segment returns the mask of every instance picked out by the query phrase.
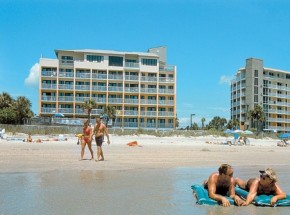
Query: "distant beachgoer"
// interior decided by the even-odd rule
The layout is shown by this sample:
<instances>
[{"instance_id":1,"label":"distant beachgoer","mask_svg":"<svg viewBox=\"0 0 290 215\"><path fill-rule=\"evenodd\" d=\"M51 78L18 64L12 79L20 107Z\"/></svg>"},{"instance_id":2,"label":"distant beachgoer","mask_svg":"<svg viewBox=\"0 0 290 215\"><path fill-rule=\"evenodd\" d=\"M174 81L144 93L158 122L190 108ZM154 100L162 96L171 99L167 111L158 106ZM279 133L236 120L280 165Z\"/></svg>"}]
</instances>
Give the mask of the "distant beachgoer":
<instances>
[{"instance_id":1,"label":"distant beachgoer","mask_svg":"<svg viewBox=\"0 0 290 215\"><path fill-rule=\"evenodd\" d=\"M32 138L30 133L29 133L26 141L29 142L33 142Z\"/></svg>"},{"instance_id":2,"label":"distant beachgoer","mask_svg":"<svg viewBox=\"0 0 290 215\"><path fill-rule=\"evenodd\" d=\"M249 179L246 181L244 181L238 178L235 179L236 183L240 188L244 189L249 192L245 202L241 205L249 205L257 195L265 194L268 195L274 195L271 199L271 205L275 205L275 204L279 199L283 199L286 198L286 195L278 185L277 182L277 177L276 173L273 169L269 168L265 169L267 170L260 170L260 178L253 178Z\"/></svg>"},{"instance_id":3,"label":"distant beachgoer","mask_svg":"<svg viewBox=\"0 0 290 215\"><path fill-rule=\"evenodd\" d=\"M104 161L104 157L102 149L103 136L106 135L107 139L107 143L110 144L109 135L107 129L107 128L101 121L100 117L97 117L96 120L96 126L95 124L93 132L95 136L95 139L97 147L97 157L96 161Z\"/></svg>"},{"instance_id":4,"label":"distant beachgoer","mask_svg":"<svg viewBox=\"0 0 290 215\"><path fill-rule=\"evenodd\" d=\"M95 158L94 157L93 152L91 144L92 140L92 135L93 135L91 127L89 126L89 122L88 119L85 123L84 121L83 132L81 148L81 159L79 160L83 160L85 148L86 145L88 145L88 147L91 153L91 160Z\"/></svg>"},{"instance_id":5,"label":"distant beachgoer","mask_svg":"<svg viewBox=\"0 0 290 215\"><path fill-rule=\"evenodd\" d=\"M211 174L208 179L204 181L204 186L207 190L208 188L209 197L219 202L222 202L223 207L229 207L230 203L226 197L227 196L228 196L233 199L238 206L239 206L245 202L239 197L240 196L235 195L235 181L233 177L234 170L233 169L231 165L227 164L223 164L219 167L218 172L216 172Z\"/></svg>"}]
</instances>

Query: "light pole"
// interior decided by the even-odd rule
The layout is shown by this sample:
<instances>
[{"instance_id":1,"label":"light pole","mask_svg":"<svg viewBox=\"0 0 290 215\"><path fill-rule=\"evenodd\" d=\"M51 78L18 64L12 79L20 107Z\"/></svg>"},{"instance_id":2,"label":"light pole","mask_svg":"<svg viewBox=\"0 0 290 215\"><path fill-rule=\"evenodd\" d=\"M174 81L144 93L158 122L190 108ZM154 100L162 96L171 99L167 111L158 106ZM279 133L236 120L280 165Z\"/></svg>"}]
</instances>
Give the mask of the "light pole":
<instances>
[{"instance_id":1,"label":"light pole","mask_svg":"<svg viewBox=\"0 0 290 215\"><path fill-rule=\"evenodd\" d=\"M191 119L190 128L192 128L192 117L196 115L194 114L192 114L190 115Z\"/></svg>"}]
</instances>

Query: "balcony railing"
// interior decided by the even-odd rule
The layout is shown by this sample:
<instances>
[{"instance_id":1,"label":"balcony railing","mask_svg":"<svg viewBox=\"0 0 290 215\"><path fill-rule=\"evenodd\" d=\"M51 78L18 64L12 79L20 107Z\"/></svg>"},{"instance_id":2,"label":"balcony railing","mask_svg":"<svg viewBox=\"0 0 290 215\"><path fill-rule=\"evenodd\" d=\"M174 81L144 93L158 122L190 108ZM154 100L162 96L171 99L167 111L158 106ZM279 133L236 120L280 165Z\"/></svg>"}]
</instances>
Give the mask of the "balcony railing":
<instances>
[{"instance_id":1,"label":"balcony railing","mask_svg":"<svg viewBox=\"0 0 290 215\"><path fill-rule=\"evenodd\" d=\"M174 92L174 90L172 89L159 89L158 92L164 94L173 94Z\"/></svg>"},{"instance_id":2,"label":"balcony railing","mask_svg":"<svg viewBox=\"0 0 290 215\"><path fill-rule=\"evenodd\" d=\"M74 73L72 72L59 72L59 77L66 78L73 78L74 77Z\"/></svg>"},{"instance_id":3,"label":"balcony railing","mask_svg":"<svg viewBox=\"0 0 290 215\"><path fill-rule=\"evenodd\" d=\"M141 81L146 82L157 82L157 77L150 77L142 76L141 79Z\"/></svg>"},{"instance_id":4,"label":"balcony railing","mask_svg":"<svg viewBox=\"0 0 290 215\"><path fill-rule=\"evenodd\" d=\"M139 68L140 66L139 67L139 62L125 62L125 67L128 68Z\"/></svg>"},{"instance_id":5,"label":"balcony railing","mask_svg":"<svg viewBox=\"0 0 290 215\"><path fill-rule=\"evenodd\" d=\"M174 105L174 101L172 100L159 100L158 103L160 105Z\"/></svg>"},{"instance_id":6,"label":"balcony railing","mask_svg":"<svg viewBox=\"0 0 290 215\"><path fill-rule=\"evenodd\" d=\"M52 84L42 83L41 86L42 89L56 89L57 87L57 85L56 84Z\"/></svg>"},{"instance_id":7,"label":"balcony railing","mask_svg":"<svg viewBox=\"0 0 290 215\"><path fill-rule=\"evenodd\" d=\"M141 88L141 92L144 93L157 93L157 89L155 88Z\"/></svg>"},{"instance_id":8,"label":"balcony railing","mask_svg":"<svg viewBox=\"0 0 290 215\"><path fill-rule=\"evenodd\" d=\"M176 66L170 65L163 65L165 66L160 66L159 69L161 71L168 71L173 72L174 71L174 67Z\"/></svg>"},{"instance_id":9,"label":"balcony railing","mask_svg":"<svg viewBox=\"0 0 290 215\"><path fill-rule=\"evenodd\" d=\"M75 85L75 90L80 90L89 91L90 89L90 85Z\"/></svg>"},{"instance_id":10,"label":"balcony railing","mask_svg":"<svg viewBox=\"0 0 290 215\"><path fill-rule=\"evenodd\" d=\"M92 89L94 91L102 92L106 92L107 91L107 87L105 86L93 86Z\"/></svg>"},{"instance_id":11,"label":"balcony railing","mask_svg":"<svg viewBox=\"0 0 290 215\"><path fill-rule=\"evenodd\" d=\"M41 74L42 76L49 77L57 77L57 71L42 71Z\"/></svg>"},{"instance_id":12,"label":"balcony railing","mask_svg":"<svg viewBox=\"0 0 290 215\"><path fill-rule=\"evenodd\" d=\"M100 98L102 97L98 98L99 97L93 97L93 99L97 104L100 103L106 103L106 98Z\"/></svg>"},{"instance_id":13,"label":"balcony railing","mask_svg":"<svg viewBox=\"0 0 290 215\"><path fill-rule=\"evenodd\" d=\"M174 124L172 123L159 123L157 124L158 128L174 128Z\"/></svg>"},{"instance_id":14,"label":"balcony railing","mask_svg":"<svg viewBox=\"0 0 290 215\"><path fill-rule=\"evenodd\" d=\"M108 79L119 80L123 80L123 75L117 75L109 74L108 77Z\"/></svg>"},{"instance_id":15,"label":"balcony railing","mask_svg":"<svg viewBox=\"0 0 290 215\"><path fill-rule=\"evenodd\" d=\"M139 100L137 99L126 99L125 98L124 103L133 104L138 104L139 102Z\"/></svg>"},{"instance_id":16,"label":"balcony railing","mask_svg":"<svg viewBox=\"0 0 290 215\"><path fill-rule=\"evenodd\" d=\"M154 116L155 117L157 112L155 111L141 111L141 115L144 116Z\"/></svg>"},{"instance_id":17,"label":"balcony railing","mask_svg":"<svg viewBox=\"0 0 290 215\"><path fill-rule=\"evenodd\" d=\"M108 102L111 103L115 103L113 104L120 103L122 104L123 103L123 99L121 98L108 98Z\"/></svg>"},{"instance_id":18,"label":"balcony railing","mask_svg":"<svg viewBox=\"0 0 290 215\"><path fill-rule=\"evenodd\" d=\"M111 92L123 92L123 87L109 86L108 87L108 91Z\"/></svg>"},{"instance_id":19,"label":"balcony railing","mask_svg":"<svg viewBox=\"0 0 290 215\"><path fill-rule=\"evenodd\" d=\"M124 115L129 116L138 116L138 111L134 110L124 110Z\"/></svg>"},{"instance_id":20,"label":"balcony railing","mask_svg":"<svg viewBox=\"0 0 290 215\"><path fill-rule=\"evenodd\" d=\"M69 102L74 101L74 97L72 96L59 96L58 98L58 102L59 101Z\"/></svg>"},{"instance_id":21,"label":"balcony railing","mask_svg":"<svg viewBox=\"0 0 290 215\"><path fill-rule=\"evenodd\" d=\"M43 101L56 101L56 96L42 96L41 99Z\"/></svg>"},{"instance_id":22,"label":"balcony railing","mask_svg":"<svg viewBox=\"0 0 290 215\"><path fill-rule=\"evenodd\" d=\"M166 83L170 83L174 82L174 79L173 78L163 77L159 77L159 82Z\"/></svg>"},{"instance_id":23,"label":"balcony railing","mask_svg":"<svg viewBox=\"0 0 290 215\"><path fill-rule=\"evenodd\" d=\"M72 84L60 84L58 85L59 89L69 90L73 90L74 89L74 85Z\"/></svg>"},{"instance_id":24,"label":"balcony railing","mask_svg":"<svg viewBox=\"0 0 290 215\"><path fill-rule=\"evenodd\" d=\"M78 73L77 71L76 76L76 78L90 79L91 77L90 73Z\"/></svg>"},{"instance_id":25,"label":"balcony railing","mask_svg":"<svg viewBox=\"0 0 290 215\"><path fill-rule=\"evenodd\" d=\"M107 74L99 74L93 73L92 76L92 78L97 79L102 79L106 80L107 78Z\"/></svg>"},{"instance_id":26,"label":"balcony railing","mask_svg":"<svg viewBox=\"0 0 290 215\"><path fill-rule=\"evenodd\" d=\"M51 114L55 113L56 109L57 108L53 108L43 107L41 109L41 113L51 113Z\"/></svg>"},{"instance_id":27,"label":"balcony railing","mask_svg":"<svg viewBox=\"0 0 290 215\"><path fill-rule=\"evenodd\" d=\"M158 114L158 116L166 116L169 117L167 116L171 117L174 116L174 113L169 111L159 111Z\"/></svg>"},{"instance_id":28,"label":"balcony railing","mask_svg":"<svg viewBox=\"0 0 290 215\"><path fill-rule=\"evenodd\" d=\"M58 108L58 112L60 113L73 114L73 108Z\"/></svg>"},{"instance_id":29,"label":"balcony railing","mask_svg":"<svg viewBox=\"0 0 290 215\"><path fill-rule=\"evenodd\" d=\"M138 93L139 92L139 88L137 87L125 87L125 92L133 92Z\"/></svg>"},{"instance_id":30,"label":"balcony railing","mask_svg":"<svg viewBox=\"0 0 290 215\"><path fill-rule=\"evenodd\" d=\"M138 122L124 122L123 125L124 127L131 128L138 128Z\"/></svg>"},{"instance_id":31,"label":"balcony railing","mask_svg":"<svg viewBox=\"0 0 290 215\"><path fill-rule=\"evenodd\" d=\"M157 103L156 100L150 99L141 99L141 104L156 104Z\"/></svg>"},{"instance_id":32,"label":"balcony railing","mask_svg":"<svg viewBox=\"0 0 290 215\"><path fill-rule=\"evenodd\" d=\"M91 100L90 99L90 97L75 97L75 101L78 102L82 102Z\"/></svg>"},{"instance_id":33,"label":"balcony railing","mask_svg":"<svg viewBox=\"0 0 290 215\"><path fill-rule=\"evenodd\" d=\"M125 75L125 80L129 80L138 81L139 80L139 76L137 75Z\"/></svg>"}]
</instances>

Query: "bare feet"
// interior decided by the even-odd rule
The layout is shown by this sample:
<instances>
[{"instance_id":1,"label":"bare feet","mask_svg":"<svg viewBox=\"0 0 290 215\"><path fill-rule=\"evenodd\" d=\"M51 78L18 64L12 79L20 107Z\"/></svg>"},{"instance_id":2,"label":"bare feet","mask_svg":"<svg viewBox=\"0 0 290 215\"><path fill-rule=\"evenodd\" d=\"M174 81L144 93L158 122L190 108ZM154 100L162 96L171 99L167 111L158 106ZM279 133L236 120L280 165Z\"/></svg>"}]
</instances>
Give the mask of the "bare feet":
<instances>
[{"instance_id":1,"label":"bare feet","mask_svg":"<svg viewBox=\"0 0 290 215\"><path fill-rule=\"evenodd\" d=\"M100 161L104 161L104 158L100 159L98 160Z\"/></svg>"}]
</instances>

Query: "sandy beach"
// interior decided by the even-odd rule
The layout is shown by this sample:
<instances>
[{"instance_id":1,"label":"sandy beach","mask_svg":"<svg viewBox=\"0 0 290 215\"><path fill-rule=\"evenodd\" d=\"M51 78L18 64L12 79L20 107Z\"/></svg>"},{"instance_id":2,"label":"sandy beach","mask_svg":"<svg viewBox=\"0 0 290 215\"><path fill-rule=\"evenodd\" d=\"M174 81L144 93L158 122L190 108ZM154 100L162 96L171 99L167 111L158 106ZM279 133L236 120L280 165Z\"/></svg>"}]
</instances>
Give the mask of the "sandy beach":
<instances>
[{"instance_id":1,"label":"sandy beach","mask_svg":"<svg viewBox=\"0 0 290 215\"><path fill-rule=\"evenodd\" d=\"M80 145L77 145L77 138L72 135L64 135L67 141L52 141L52 137L44 136L33 136L33 139L43 139L42 143L0 140L0 152L1 172L29 172L55 170L116 170L139 169L164 168L189 167L204 167L217 166L221 163L228 163L234 166L246 166L253 165L264 166L289 165L290 161L289 151L290 147L277 147L278 140L270 139L256 139L250 138L250 144L246 146L231 146L221 144L233 139L231 138L209 136L193 137L158 137L142 135L140 136L118 136L110 135L111 141L110 146L105 142L103 146L105 161L101 162L89 161L90 156L89 151L86 147L85 156L85 160L79 162L80 154ZM138 146L129 146L126 144L132 141L138 141ZM96 146L94 142L93 147L94 153L96 153Z\"/></svg>"},{"instance_id":2,"label":"sandy beach","mask_svg":"<svg viewBox=\"0 0 290 215\"><path fill-rule=\"evenodd\" d=\"M91 162L89 150L85 151L85 160L79 162L80 154L80 145L77 145L77 138L72 135L64 135L67 141L55 141L56 137L50 136L32 136L33 139L43 139L42 143L0 140L0 193L0 214L79 214L193 214L223 215L230 214L244 215L242 214L284 215L289 214L289 208L285 207L273 208L263 208L254 206L225 208L217 206L198 205L190 187L194 184L199 184L222 163L232 164L235 170L235 176L246 178L258 176L258 170L270 166L276 169L279 176L279 182L286 193L290 193L289 175L290 147L280 147L276 146L278 140L268 139L258 140L250 139L250 145L244 146L234 146L224 145L230 138L209 136L197 137L156 137L143 135L139 136L120 136L110 135L111 145L105 143L103 147L105 157L105 161ZM138 146L127 146L130 141L137 141ZM93 144L94 154L97 146Z\"/></svg>"}]
</instances>

